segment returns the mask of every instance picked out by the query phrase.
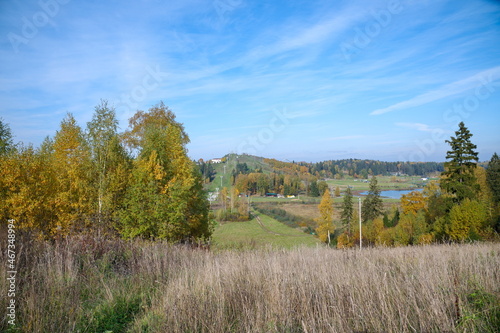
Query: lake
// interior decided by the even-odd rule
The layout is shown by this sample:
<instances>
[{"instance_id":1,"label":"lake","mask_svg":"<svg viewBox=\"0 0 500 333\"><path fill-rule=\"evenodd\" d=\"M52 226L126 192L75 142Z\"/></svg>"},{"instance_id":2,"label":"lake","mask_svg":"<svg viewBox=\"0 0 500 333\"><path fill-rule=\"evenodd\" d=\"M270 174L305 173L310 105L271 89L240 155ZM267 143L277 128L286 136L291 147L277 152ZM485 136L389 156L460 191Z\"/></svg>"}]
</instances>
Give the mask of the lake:
<instances>
[{"instance_id":1,"label":"lake","mask_svg":"<svg viewBox=\"0 0 500 333\"><path fill-rule=\"evenodd\" d=\"M380 196L381 194L381 197L393 199L400 199L402 195L408 194L409 193L413 191L422 191L423 189L419 188L421 189L407 190L382 190ZM369 191L365 191L360 193L362 195L367 195Z\"/></svg>"}]
</instances>

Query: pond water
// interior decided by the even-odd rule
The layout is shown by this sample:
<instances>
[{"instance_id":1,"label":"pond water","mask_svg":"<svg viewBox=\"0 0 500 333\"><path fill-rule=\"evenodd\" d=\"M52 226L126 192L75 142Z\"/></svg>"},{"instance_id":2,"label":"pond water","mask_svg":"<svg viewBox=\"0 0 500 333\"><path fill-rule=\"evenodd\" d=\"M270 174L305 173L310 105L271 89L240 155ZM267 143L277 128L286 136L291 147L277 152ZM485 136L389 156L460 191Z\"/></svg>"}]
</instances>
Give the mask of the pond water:
<instances>
[{"instance_id":1,"label":"pond water","mask_svg":"<svg viewBox=\"0 0 500 333\"><path fill-rule=\"evenodd\" d=\"M413 191L422 191L423 189L419 188L421 189L407 190L382 190L380 196L381 194L381 197L393 199L400 199L402 195L408 194L409 193ZM362 195L367 195L368 193L368 191L367 191L359 193Z\"/></svg>"}]
</instances>

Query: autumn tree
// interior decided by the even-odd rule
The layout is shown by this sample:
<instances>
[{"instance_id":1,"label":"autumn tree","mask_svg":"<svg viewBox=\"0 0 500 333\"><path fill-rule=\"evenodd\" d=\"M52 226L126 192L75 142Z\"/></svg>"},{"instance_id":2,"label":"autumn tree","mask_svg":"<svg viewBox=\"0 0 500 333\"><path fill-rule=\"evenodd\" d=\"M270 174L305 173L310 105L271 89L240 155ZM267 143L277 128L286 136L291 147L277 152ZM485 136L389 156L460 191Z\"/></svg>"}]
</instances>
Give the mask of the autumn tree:
<instances>
[{"instance_id":1,"label":"autumn tree","mask_svg":"<svg viewBox=\"0 0 500 333\"><path fill-rule=\"evenodd\" d=\"M61 234L67 234L74 225L79 222L79 226L83 226L88 223L87 218L91 211L91 164L90 151L85 139L83 132L72 115L68 113L61 123L60 127L55 136L53 146L53 159L55 171L57 175L57 190L55 206L57 207L58 222L56 228L51 232Z\"/></svg>"},{"instance_id":2,"label":"autumn tree","mask_svg":"<svg viewBox=\"0 0 500 333\"><path fill-rule=\"evenodd\" d=\"M134 162L131 180L126 192L123 208L120 212L119 217L118 230L124 238L131 238L140 237L146 239L155 239L159 237L160 224L166 222L167 216L167 197L161 194L165 173L163 168L160 164L156 152L152 152L149 156L138 157Z\"/></svg>"},{"instance_id":3,"label":"autumn tree","mask_svg":"<svg viewBox=\"0 0 500 333\"><path fill-rule=\"evenodd\" d=\"M335 228L333 224L333 201L331 197L330 193L328 189L326 189L322 197L322 199L318 207L320 215L316 220L317 224L316 232L319 238L323 242L329 242L329 235L335 231Z\"/></svg>"},{"instance_id":4,"label":"autumn tree","mask_svg":"<svg viewBox=\"0 0 500 333\"><path fill-rule=\"evenodd\" d=\"M338 186L336 186L335 191L335 195L336 197L340 197L340 187Z\"/></svg>"},{"instance_id":5,"label":"autumn tree","mask_svg":"<svg viewBox=\"0 0 500 333\"><path fill-rule=\"evenodd\" d=\"M98 225L101 227L103 223L103 218L109 220L119 208L123 199L127 184L129 167L129 160L125 151L120 142L120 138L118 132L118 123L114 108L110 107L106 101L102 101L95 109L92 120L87 125L87 135L92 161L92 173L93 185L95 189L96 212Z\"/></svg>"},{"instance_id":6,"label":"autumn tree","mask_svg":"<svg viewBox=\"0 0 500 333\"><path fill-rule=\"evenodd\" d=\"M416 214L420 211L426 209L426 199L421 191L413 191L401 196L401 207L404 214Z\"/></svg>"},{"instance_id":7,"label":"autumn tree","mask_svg":"<svg viewBox=\"0 0 500 333\"><path fill-rule=\"evenodd\" d=\"M12 140L12 134L9 125L0 118L0 166L1 170L7 174L10 170L9 169L9 157L7 156L12 150L13 145ZM2 174L2 178L0 178L0 218L5 221L8 217L6 202L9 192L9 186L6 180L7 175Z\"/></svg>"},{"instance_id":8,"label":"autumn tree","mask_svg":"<svg viewBox=\"0 0 500 333\"><path fill-rule=\"evenodd\" d=\"M379 216L373 220L368 221L365 225L362 231L363 240L363 244L372 245L382 245L383 243L381 236L384 230L383 220Z\"/></svg>"},{"instance_id":9,"label":"autumn tree","mask_svg":"<svg viewBox=\"0 0 500 333\"><path fill-rule=\"evenodd\" d=\"M131 148L138 150L138 156L134 168L132 184L127 192L124 209L121 214L122 221L121 232L127 237L142 237L160 239L166 239L173 242L203 240L211 236L211 226L208 216L209 204L204 191L202 177L194 162L189 159L185 146L189 139L184 132L182 124L175 121L175 115L161 103L150 109L148 113L140 111L130 119L130 128L125 134ZM132 216L126 216L130 210Z\"/></svg>"},{"instance_id":10,"label":"autumn tree","mask_svg":"<svg viewBox=\"0 0 500 333\"><path fill-rule=\"evenodd\" d=\"M328 190L328 185L326 181L322 180L320 181L318 181L317 184L318 191L320 196L322 196L326 190L327 188Z\"/></svg>"},{"instance_id":11,"label":"autumn tree","mask_svg":"<svg viewBox=\"0 0 500 333\"><path fill-rule=\"evenodd\" d=\"M433 241L433 237L430 233L429 226L426 221L425 214L423 211L419 211L419 212L415 214L411 213L407 214L403 214L398 225L394 228L393 237L394 237L393 241L395 245L403 246L410 245L427 244Z\"/></svg>"},{"instance_id":12,"label":"autumn tree","mask_svg":"<svg viewBox=\"0 0 500 333\"><path fill-rule=\"evenodd\" d=\"M445 166L445 170L442 174L440 184L442 189L453 196L454 203L458 203L467 198L472 200L476 198L477 193L479 189L474 173L478 160L478 153L474 150L478 147L470 141L471 137L473 136L465 126L463 122L460 122L458 131L454 132L456 136L445 141L450 145L451 149L447 152Z\"/></svg>"},{"instance_id":13,"label":"autumn tree","mask_svg":"<svg viewBox=\"0 0 500 333\"><path fill-rule=\"evenodd\" d=\"M50 152L45 150L45 140L41 148L35 149L31 146L20 145L16 151L0 159L0 167L3 171L0 181L0 214L5 219L11 218L16 220L16 226L20 229L27 229L44 238L50 237L56 228L58 221L56 203L56 195L58 188Z\"/></svg>"},{"instance_id":14,"label":"autumn tree","mask_svg":"<svg viewBox=\"0 0 500 333\"><path fill-rule=\"evenodd\" d=\"M375 176L373 176L370 182L368 194L363 202L362 211L362 218L363 222L367 222L368 220L372 220L382 214L383 208L383 204L382 200L380 196L381 191L377 184L378 184L377 180Z\"/></svg>"},{"instance_id":15,"label":"autumn tree","mask_svg":"<svg viewBox=\"0 0 500 333\"><path fill-rule=\"evenodd\" d=\"M129 120L129 129L123 133L123 139L126 145L132 150L137 150L143 148L145 144L146 131L150 130L151 127L156 127L164 130L170 126L174 126L179 128L181 135L181 141L183 145L189 143L189 137L185 132L182 124L176 121L176 117L172 110L165 106L163 102L161 102L149 109L148 112L142 111L137 111Z\"/></svg>"},{"instance_id":16,"label":"autumn tree","mask_svg":"<svg viewBox=\"0 0 500 333\"><path fill-rule=\"evenodd\" d=\"M449 221L445 227L446 228L446 232L451 240L457 241L472 240L478 240L490 233L487 223L488 219L486 210L483 204L478 201L466 198L461 203L456 205L450 210Z\"/></svg>"}]
</instances>

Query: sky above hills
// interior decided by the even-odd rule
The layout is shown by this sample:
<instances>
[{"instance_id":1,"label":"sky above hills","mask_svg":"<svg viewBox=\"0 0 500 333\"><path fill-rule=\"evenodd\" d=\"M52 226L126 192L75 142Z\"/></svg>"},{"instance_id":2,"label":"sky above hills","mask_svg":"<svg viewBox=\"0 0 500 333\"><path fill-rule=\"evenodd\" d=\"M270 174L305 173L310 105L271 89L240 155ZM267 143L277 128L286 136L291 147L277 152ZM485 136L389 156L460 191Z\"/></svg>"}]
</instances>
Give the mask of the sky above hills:
<instances>
[{"instance_id":1,"label":"sky above hills","mask_svg":"<svg viewBox=\"0 0 500 333\"><path fill-rule=\"evenodd\" d=\"M463 121L472 133L481 160L489 160L494 151L500 153L500 1L475 0L433 1L422 0L350 1L210 0L78 1L64 0L16 1L0 1L0 117L10 125L16 140L37 145L48 135L53 136L66 113L71 112L83 128L90 121L95 107L103 98L115 106L122 131L136 110L146 110L161 100L171 108L190 136L189 154L193 159L220 157L230 152L251 154L287 160L313 161L349 158L365 158L392 161L444 161L448 146L445 142Z\"/></svg>"}]
</instances>

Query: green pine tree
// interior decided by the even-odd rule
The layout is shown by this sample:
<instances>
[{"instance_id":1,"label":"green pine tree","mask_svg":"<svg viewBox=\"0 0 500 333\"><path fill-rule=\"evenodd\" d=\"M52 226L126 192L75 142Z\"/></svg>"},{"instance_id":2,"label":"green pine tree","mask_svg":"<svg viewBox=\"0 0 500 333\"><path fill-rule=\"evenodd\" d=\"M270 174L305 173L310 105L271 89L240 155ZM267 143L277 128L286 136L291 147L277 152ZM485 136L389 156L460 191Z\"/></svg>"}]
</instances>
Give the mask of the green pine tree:
<instances>
[{"instance_id":1,"label":"green pine tree","mask_svg":"<svg viewBox=\"0 0 500 333\"><path fill-rule=\"evenodd\" d=\"M489 162L488 167L486 171L487 182L492 192L494 201L499 204L500 200L500 159L496 152L494 154Z\"/></svg>"},{"instance_id":2,"label":"green pine tree","mask_svg":"<svg viewBox=\"0 0 500 333\"><path fill-rule=\"evenodd\" d=\"M320 196L320 192L318 186L318 184L316 180L313 180L311 183L310 188L310 192L309 190L310 196L314 197L318 197Z\"/></svg>"},{"instance_id":3,"label":"green pine tree","mask_svg":"<svg viewBox=\"0 0 500 333\"><path fill-rule=\"evenodd\" d=\"M351 230L351 222L354 216L353 199L352 193L350 187L348 187L344 196L342 206L341 217L341 221L343 225L347 227L347 231L350 232Z\"/></svg>"},{"instance_id":4,"label":"green pine tree","mask_svg":"<svg viewBox=\"0 0 500 333\"><path fill-rule=\"evenodd\" d=\"M363 202L362 211L362 219L364 223L370 220L373 220L382 214L383 208L383 204L382 200L380 196L380 189L377 184L379 183L374 175L370 182L368 194Z\"/></svg>"},{"instance_id":5,"label":"green pine tree","mask_svg":"<svg viewBox=\"0 0 500 333\"><path fill-rule=\"evenodd\" d=\"M478 147L469 140L473 136L462 121L459 125L459 130L455 132L456 136L445 141L451 146L451 150L447 152L445 166L445 170L442 174L441 181L441 187L444 191L452 196L454 201L458 203L467 198L474 200L479 190L474 171L477 165L478 159L478 153L474 150Z\"/></svg>"},{"instance_id":6,"label":"green pine tree","mask_svg":"<svg viewBox=\"0 0 500 333\"><path fill-rule=\"evenodd\" d=\"M11 130L8 124L4 123L2 119L0 117L0 156L8 154L14 147Z\"/></svg>"}]
</instances>

